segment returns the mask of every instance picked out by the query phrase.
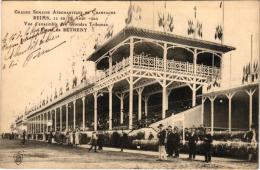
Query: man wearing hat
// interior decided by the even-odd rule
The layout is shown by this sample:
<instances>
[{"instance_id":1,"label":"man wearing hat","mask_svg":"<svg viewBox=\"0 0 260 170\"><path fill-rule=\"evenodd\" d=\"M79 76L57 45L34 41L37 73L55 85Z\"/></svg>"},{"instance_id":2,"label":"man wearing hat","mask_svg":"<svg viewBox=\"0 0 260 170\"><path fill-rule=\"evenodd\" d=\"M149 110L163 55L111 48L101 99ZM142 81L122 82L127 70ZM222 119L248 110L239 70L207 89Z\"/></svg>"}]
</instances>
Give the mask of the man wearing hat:
<instances>
[{"instance_id":1,"label":"man wearing hat","mask_svg":"<svg viewBox=\"0 0 260 170\"><path fill-rule=\"evenodd\" d=\"M166 145L168 157L172 157L173 156L174 146L174 135L172 131L172 126L168 126L167 131L167 141Z\"/></svg>"},{"instance_id":2,"label":"man wearing hat","mask_svg":"<svg viewBox=\"0 0 260 170\"><path fill-rule=\"evenodd\" d=\"M97 152L96 148L97 150L97 135L95 131L93 132L92 133L91 144L91 148L90 146L89 151L91 151L94 146L94 152Z\"/></svg>"},{"instance_id":3,"label":"man wearing hat","mask_svg":"<svg viewBox=\"0 0 260 170\"><path fill-rule=\"evenodd\" d=\"M192 130L191 131L188 135L188 139L189 153L189 159L195 159L196 153L196 145L198 141L198 137L196 133L195 132L195 127L194 127L190 129Z\"/></svg>"},{"instance_id":4,"label":"man wearing hat","mask_svg":"<svg viewBox=\"0 0 260 170\"><path fill-rule=\"evenodd\" d=\"M210 128L206 128L206 133L204 139L204 150L205 158L205 162L211 162L211 157L212 143L213 141L212 136L210 132Z\"/></svg>"},{"instance_id":5,"label":"man wearing hat","mask_svg":"<svg viewBox=\"0 0 260 170\"><path fill-rule=\"evenodd\" d=\"M157 135L158 139L159 151L159 160L167 160L166 152L165 147L166 134L166 130L163 129L163 125L161 124L159 124L158 129L159 127L159 131Z\"/></svg>"},{"instance_id":6,"label":"man wearing hat","mask_svg":"<svg viewBox=\"0 0 260 170\"><path fill-rule=\"evenodd\" d=\"M173 140L174 138L173 143L173 150L175 153L175 157L179 158L177 157L179 157L179 153L180 139L180 134L178 132L178 127L176 126L174 127Z\"/></svg>"}]
</instances>

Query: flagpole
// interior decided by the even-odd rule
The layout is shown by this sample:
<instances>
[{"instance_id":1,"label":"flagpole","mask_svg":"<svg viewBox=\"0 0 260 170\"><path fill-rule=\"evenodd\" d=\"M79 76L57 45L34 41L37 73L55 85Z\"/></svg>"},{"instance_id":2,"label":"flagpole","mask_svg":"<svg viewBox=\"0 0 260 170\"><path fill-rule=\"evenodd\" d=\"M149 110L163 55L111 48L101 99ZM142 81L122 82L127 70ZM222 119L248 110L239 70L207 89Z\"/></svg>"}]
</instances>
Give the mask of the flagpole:
<instances>
[{"instance_id":1,"label":"flagpole","mask_svg":"<svg viewBox=\"0 0 260 170\"><path fill-rule=\"evenodd\" d=\"M252 68L253 70L252 65L252 56L253 42L253 35L251 33L251 54L250 67L250 74L252 74Z\"/></svg>"},{"instance_id":2,"label":"flagpole","mask_svg":"<svg viewBox=\"0 0 260 170\"><path fill-rule=\"evenodd\" d=\"M195 21L194 28L195 26L194 31L194 39L196 39L197 29L197 24L196 11L196 6L194 6L194 11Z\"/></svg>"},{"instance_id":3,"label":"flagpole","mask_svg":"<svg viewBox=\"0 0 260 170\"><path fill-rule=\"evenodd\" d=\"M231 59L232 56L230 52L230 76L229 85L231 88L231 76L232 68L231 65L232 67L231 63L232 57Z\"/></svg>"},{"instance_id":4,"label":"flagpole","mask_svg":"<svg viewBox=\"0 0 260 170\"><path fill-rule=\"evenodd\" d=\"M224 1L222 1L222 6L223 4L222 11L222 25L223 28L222 31L223 29L222 33L223 31L222 35L221 44L225 43L224 42Z\"/></svg>"},{"instance_id":5,"label":"flagpole","mask_svg":"<svg viewBox=\"0 0 260 170\"><path fill-rule=\"evenodd\" d=\"M153 30L155 30L154 27L154 0L153 3Z\"/></svg>"}]
</instances>

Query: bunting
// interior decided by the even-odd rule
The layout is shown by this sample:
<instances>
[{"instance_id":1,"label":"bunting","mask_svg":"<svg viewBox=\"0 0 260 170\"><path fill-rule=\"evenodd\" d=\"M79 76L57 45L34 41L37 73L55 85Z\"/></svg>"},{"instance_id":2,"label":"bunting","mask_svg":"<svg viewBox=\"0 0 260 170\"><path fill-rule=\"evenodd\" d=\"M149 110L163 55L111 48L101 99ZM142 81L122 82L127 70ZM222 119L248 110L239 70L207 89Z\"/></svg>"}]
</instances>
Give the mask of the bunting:
<instances>
[{"instance_id":1,"label":"bunting","mask_svg":"<svg viewBox=\"0 0 260 170\"><path fill-rule=\"evenodd\" d=\"M167 18L164 14L158 13L158 26L163 28L163 30L169 32L173 32L174 26L173 21L173 17L169 12L167 16Z\"/></svg>"},{"instance_id":2,"label":"bunting","mask_svg":"<svg viewBox=\"0 0 260 170\"><path fill-rule=\"evenodd\" d=\"M113 31L114 25L109 25L107 28L105 36L105 39L108 39L113 36Z\"/></svg>"},{"instance_id":3,"label":"bunting","mask_svg":"<svg viewBox=\"0 0 260 170\"><path fill-rule=\"evenodd\" d=\"M252 66L251 65L250 61L249 63L244 66L243 67L242 83L242 84L250 82L254 82L254 81L258 80L259 69L259 65L258 62L254 62Z\"/></svg>"},{"instance_id":4,"label":"bunting","mask_svg":"<svg viewBox=\"0 0 260 170\"><path fill-rule=\"evenodd\" d=\"M202 31L202 23L198 22L197 23L197 33L199 37L202 37L203 36Z\"/></svg>"},{"instance_id":5,"label":"bunting","mask_svg":"<svg viewBox=\"0 0 260 170\"><path fill-rule=\"evenodd\" d=\"M194 25L192 20L190 18L188 21L188 30L187 31L188 35L193 34L194 34L195 30L194 29Z\"/></svg>"}]
</instances>

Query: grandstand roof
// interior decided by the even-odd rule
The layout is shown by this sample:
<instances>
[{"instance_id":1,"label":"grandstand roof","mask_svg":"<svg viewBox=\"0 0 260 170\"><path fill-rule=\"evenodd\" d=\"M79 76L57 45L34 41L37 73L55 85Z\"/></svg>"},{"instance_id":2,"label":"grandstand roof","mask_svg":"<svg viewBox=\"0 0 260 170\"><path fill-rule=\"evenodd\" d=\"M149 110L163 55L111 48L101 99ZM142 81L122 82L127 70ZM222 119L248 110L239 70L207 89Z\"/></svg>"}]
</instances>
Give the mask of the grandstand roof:
<instances>
[{"instance_id":1,"label":"grandstand roof","mask_svg":"<svg viewBox=\"0 0 260 170\"><path fill-rule=\"evenodd\" d=\"M191 38L173 34L164 32L145 29L141 28L131 27L125 27L124 29L120 31L117 35L113 36L110 40L106 42L100 47L91 54L88 58L88 60L95 61L100 57L106 53L112 48L129 37L132 36L136 36L145 38L149 38L157 40L170 42L178 44L185 45L193 47L202 48L217 51L221 53L230 52L228 51L235 50L235 48L234 47L208 41Z\"/></svg>"}]
</instances>

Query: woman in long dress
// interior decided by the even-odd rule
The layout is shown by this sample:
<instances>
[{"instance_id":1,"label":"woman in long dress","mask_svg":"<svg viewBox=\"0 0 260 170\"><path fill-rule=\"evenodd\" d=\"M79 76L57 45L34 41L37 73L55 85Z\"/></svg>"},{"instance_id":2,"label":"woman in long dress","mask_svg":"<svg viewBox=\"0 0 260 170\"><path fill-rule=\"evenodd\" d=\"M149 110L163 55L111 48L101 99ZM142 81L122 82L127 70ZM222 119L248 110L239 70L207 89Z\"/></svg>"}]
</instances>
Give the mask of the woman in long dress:
<instances>
[{"instance_id":1,"label":"woman in long dress","mask_svg":"<svg viewBox=\"0 0 260 170\"><path fill-rule=\"evenodd\" d=\"M75 133L75 144L76 146L80 144L80 133L78 129L77 129Z\"/></svg>"},{"instance_id":2,"label":"woman in long dress","mask_svg":"<svg viewBox=\"0 0 260 170\"><path fill-rule=\"evenodd\" d=\"M73 132L74 131L70 130L69 135L69 140L71 145L73 145Z\"/></svg>"}]
</instances>

